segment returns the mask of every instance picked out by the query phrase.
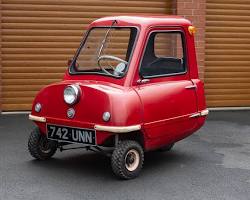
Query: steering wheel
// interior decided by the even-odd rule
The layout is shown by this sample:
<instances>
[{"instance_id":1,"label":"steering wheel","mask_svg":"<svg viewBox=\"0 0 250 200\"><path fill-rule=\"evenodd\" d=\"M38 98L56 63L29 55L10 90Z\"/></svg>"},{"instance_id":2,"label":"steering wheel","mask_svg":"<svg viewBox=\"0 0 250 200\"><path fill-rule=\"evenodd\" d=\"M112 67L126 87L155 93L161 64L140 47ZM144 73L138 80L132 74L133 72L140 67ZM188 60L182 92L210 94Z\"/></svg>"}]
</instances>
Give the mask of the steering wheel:
<instances>
[{"instance_id":1,"label":"steering wheel","mask_svg":"<svg viewBox=\"0 0 250 200\"><path fill-rule=\"evenodd\" d=\"M106 73L113 76L113 74L109 72L109 71L104 68L106 67L103 67L100 63L101 60L113 60L124 63L126 66L128 63L128 62L122 59L115 56L107 55L103 55L99 57L98 60L98 66ZM110 67L114 70L112 71L115 71L115 68L111 65L108 66Z\"/></svg>"}]
</instances>

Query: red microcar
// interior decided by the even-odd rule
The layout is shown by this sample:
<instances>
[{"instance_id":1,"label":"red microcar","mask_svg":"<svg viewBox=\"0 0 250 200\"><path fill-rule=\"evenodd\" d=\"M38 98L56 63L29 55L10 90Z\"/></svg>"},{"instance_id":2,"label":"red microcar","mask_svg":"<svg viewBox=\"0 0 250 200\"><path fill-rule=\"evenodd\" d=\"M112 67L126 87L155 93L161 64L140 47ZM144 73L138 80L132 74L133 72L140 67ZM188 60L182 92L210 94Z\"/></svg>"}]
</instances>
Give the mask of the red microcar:
<instances>
[{"instance_id":1,"label":"red microcar","mask_svg":"<svg viewBox=\"0 0 250 200\"><path fill-rule=\"evenodd\" d=\"M73 58L69 62L69 67L62 81L45 87L39 92L34 100L32 110L29 119L34 121L37 126L31 133L28 143L29 151L34 158L41 160L47 159L54 155L57 149L64 150L79 148L103 153L111 157L111 164L114 174L123 179L130 179L137 176L142 168L144 159L144 152L155 150L170 150L176 142L192 134L202 126L208 113L205 102L203 82L199 80L194 41L195 29L189 21L183 18L175 16L119 16L101 18L91 23L80 45Z\"/></svg>"}]
</instances>

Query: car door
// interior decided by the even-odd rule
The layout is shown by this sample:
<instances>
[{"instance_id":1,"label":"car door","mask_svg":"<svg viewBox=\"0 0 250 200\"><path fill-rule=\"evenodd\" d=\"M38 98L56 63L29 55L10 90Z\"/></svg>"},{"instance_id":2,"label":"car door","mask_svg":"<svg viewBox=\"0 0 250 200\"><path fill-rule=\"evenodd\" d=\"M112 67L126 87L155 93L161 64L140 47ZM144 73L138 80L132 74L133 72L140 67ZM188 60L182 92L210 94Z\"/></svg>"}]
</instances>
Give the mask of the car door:
<instances>
[{"instance_id":1,"label":"car door","mask_svg":"<svg viewBox=\"0 0 250 200\"><path fill-rule=\"evenodd\" d=\"M140 78L135 88L141 100L143 111L144 130L149 138L158 138L159 141L163 137L168 138L174 141L183 137L191 131L195 126L197 122L195 118L189 117L197 111L196 87L190 79L188 66L184 34L181 29L172 29L167 31L165 30L158 31L152 30L148 36L143 56L139 67Z\"/></svg>"}]
</instances>

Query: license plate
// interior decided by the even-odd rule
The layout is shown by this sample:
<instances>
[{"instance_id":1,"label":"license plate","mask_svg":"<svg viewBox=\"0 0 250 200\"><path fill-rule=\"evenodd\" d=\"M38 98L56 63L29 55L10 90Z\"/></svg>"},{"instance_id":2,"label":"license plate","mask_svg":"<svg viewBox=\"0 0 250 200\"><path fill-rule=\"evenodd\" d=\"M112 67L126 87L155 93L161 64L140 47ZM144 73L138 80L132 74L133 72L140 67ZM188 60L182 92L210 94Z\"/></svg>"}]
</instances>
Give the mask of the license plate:
<instances>
[{"instance_id":1,"label":"license plate","mask_svg":"<svg viewBox=\"0 0 250 200\"><path fill-rule=\"evenodd\" d=\"M47 124L47 136L49 139L63 141L73 143L78 143L95 145L96 143L96 134L95 130L91 129L85 129L73 127L59 126L57 125Z\"/></svg>"}]
</instances>

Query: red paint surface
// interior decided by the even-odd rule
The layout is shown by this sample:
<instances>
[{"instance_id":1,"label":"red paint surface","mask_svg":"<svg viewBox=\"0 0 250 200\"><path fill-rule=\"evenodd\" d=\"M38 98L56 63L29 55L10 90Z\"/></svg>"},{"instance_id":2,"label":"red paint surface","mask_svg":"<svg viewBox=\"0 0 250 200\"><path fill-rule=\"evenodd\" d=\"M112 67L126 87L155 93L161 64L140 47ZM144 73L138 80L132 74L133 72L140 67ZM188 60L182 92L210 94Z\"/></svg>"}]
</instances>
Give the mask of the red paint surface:
<instances>
[{"instance_id":1,"label":"red paint surface","mask_svg":"<svg viewBox=\"0 0 250 200\"><path fill-rule=\"evenodd\" d=\"M99 75L70 75L68 71L65 74L63 81L48 86L41 90L32 104L34 105L39 101L42 105L42 110L39 114L32 109L32 115L47 117L47 123L84 128L94 128L95 124L111 126L125 126L141 124L145 150L153 149L183 139L197 130L205 123L205 117L191 118L189 116L194 113L206 109L204 94L203 83L199 80L195 53L194 38L188 33L188 28L191 24L188 20L178 17L163 16L161 17L127 17L110 17L99 19L90 24L89 28L96 26L110 26L113 20L117 20L119 26L132 26L138 28L138 37L126 76L120 79ZM140 79L139 72L140 63L148 35L155 30L180 30L184 33L186 46L188 70L186 74L181 75L157 78L150 79L150 82L143 84L138 84L136 80ZM82 94L79 102L72 106L67 105L63 99L63 91L66 86L75 83L79 84L82 91ZM100 146L112 134L101 132L97 132L97 142ZM76 114L73 120L68 119L66 115L67 111L71 106L76 110ZM111 112L111 118L109 122L104 122L101 117L105 111ZM44 134L47 126L43 123L36 123ZM194 84L198 85L196 90L188 90L184 87Z\"/></svg>"}]
</instances>

